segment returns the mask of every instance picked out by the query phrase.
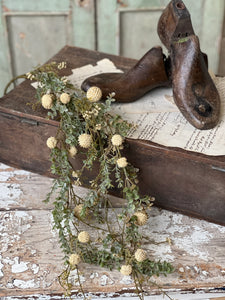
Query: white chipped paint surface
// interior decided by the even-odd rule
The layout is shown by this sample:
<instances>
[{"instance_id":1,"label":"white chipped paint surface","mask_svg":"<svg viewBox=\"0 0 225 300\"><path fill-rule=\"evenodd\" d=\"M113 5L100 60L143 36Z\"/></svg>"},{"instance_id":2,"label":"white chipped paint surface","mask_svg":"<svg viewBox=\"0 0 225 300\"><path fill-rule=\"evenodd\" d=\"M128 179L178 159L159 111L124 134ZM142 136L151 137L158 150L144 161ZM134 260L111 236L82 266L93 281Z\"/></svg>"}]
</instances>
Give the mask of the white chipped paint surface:
<instances>
[{"instance_id":1,"label":"white chipped paint surface","mask_svg":"<svg viewBox=\"0 0 225 300\"><path fill-rule=\"evenodd\" d=\"M20 207L24 196L24 189L30 184L21 185L32 178L32 173L14 169L4 165L0 164L0 191L4 191L0 195L0 206L3 210L0 214L0 300L23 299L14 297L5 297L9 293L13 296L23 295L23 292L42 290L46 292L51 291L62 292L57 282L57 277L62 269L62 256L57 241L58 234L53 228L53 221L51 212L45 208L36 194L32 196L38 204L36 210L29 206L29 210L15 210L15 207ZM148 257L173 262L177 268L176 273L167 277L158 279L161 285L171 286L170 291L179 290L179 286L184 289L192 289L197 286L213 288L224 285L225 279L225 234L225 227L194 219L178 214L153 208L149 216L148 224L142 227L144 235L150 239L151 243L146 240L143 247L148 252ZM123 276L117 271L110 272L100 268L84 265L80 277L81 282L95 290L108 291L101 296L113 297L114 293L110 293L110 289L117 287L125 292L125 296L131 295L134 282L130 276ZM78 277L75 269L68 280L76 286ZM35 176L35 184L46 182L51 179ZM176 299L181 300L206 299L208 298L183 298L176 294ZM38 300L50 299L47 296L38 295ZM79 188L80 195L87 193L87 189ZM156 296L145 298L153 300L164 299ZM172 245L165 241L169 238L171 239ZM92 236L96 239L96 233L92 231ZM92 299L97 299L102 297L97 298L93 296ZM121 203L118 198L117 203ZM173 285L177 287L172 289ZM12 294L15 289L16 293Z\"/></svg>"},{"instance_id":2,"label":"white chipped paint surface","mask_svg":"<svg viewBox=\"0 0 225 300\"><path fill-rule=\"evenodd\" d=\"M225 293L209 293L185 294L169 293L169 295L172 299L181 300L207 300L214 299L218 298L218 300L224 300L225 294ZM50 296L45 295L47 296L36 294L38 295L31 296L27 299L32 300L50 300L53 298ZM154 295L155 296L147 296L146 295L145 300L166 300L166 297ZM125 294L123 297L117 297L114 299L119 300L125 300L123 299L130 300L138 300L140 299L134 296L132 297ZM100 299L104 297L99 296L97 297L93 295L89 294L86 295L87 299L89 300ZM1 300L21 300L24 298L18 297L2 297ZM82 297L83 296L79 297L72 296L71 299L75 300L82 299ZM62 296L56 296L58 295L54 296L54 300L58 300L62 299ZM106 300L112 300L113 298L109 295L103 298Z\"/></svg>"},{"instance_id":3,"label":"white chipped paint surface","mask_svg":"<svg viewBox=\"0 0 225 300\"><path fill-rule=\"evenodd\" d=\"M27 266L29 262L25 262L21 261L20 263L19 258L20 257L15 257L14 260L15 262L12 266L12 273L20 273L24 272L28 270L28 266Z\"/></svg>"},{"instance_id":4,"label":"white chipped paint surface","mask_svg":"<svg viewBox=\"0 0 225 300\"><path fill-rule=\"evenodd\" d=\"M105 275L102 275L99 281L101 286L112 285L114 282L109 276L104 274Z\"/></svg>"},{"instance_id":5,"label":"white chipped paint surface","mask_svg":"<svg viewBox=\"0 0 225 300\"><path fill-rule=\"evenodd\" d=\"M71 270L70 275L68 279L68 282L74 285L75 286L79 286L78 276L77 269L76 269L72 271ZM84 283L85 282L85 278L80 272L79 275L79 279L81 283Z\"/></svg>"},{"instance_id":6,"label":"white chipped paint surface","mask_svg":"<svg viewBox=\"0 0 225 300\"><path fill-rule=\"evenodd\" d=\"M14 205L18 205L18 201L22 195L22 193L19 182L21 178L25 178L23 177L29 178L30 174L29 172L23 170L13 169L10 167L6 165L0 163L0 207L5 209L9 209Z\"/></svg>"}]
</instances>

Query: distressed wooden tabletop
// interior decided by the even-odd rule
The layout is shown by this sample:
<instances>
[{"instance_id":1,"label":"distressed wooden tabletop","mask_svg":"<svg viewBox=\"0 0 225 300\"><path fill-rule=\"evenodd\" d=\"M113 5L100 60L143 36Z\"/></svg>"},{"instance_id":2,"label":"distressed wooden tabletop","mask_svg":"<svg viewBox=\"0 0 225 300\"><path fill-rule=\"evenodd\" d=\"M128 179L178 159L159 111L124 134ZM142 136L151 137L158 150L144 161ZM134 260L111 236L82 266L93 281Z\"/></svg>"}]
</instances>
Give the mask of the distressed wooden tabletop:
<instances>
[{"instance_id":1,"label":"distressed wooden tabletop","mask_svg":"<svg viewBox=\"0 0 225 300\"><path fill-rule=\"evenodd\" d=\"M57 277L62 269L62 255L57 240L57 234L53 229L51 213L52 205L43 203L45 196L49 190L52 180L48 178L22 170L15 169L0 163L0 299L43 299L41 298L32 298L31 295L46 295L46 299L60 299L63 292L57 281ZM156 208L152 208L147 225L143 226L145 233L155 244L145 242L144 247L148 253L148 257L157 259L170 261L175 267L175 272L167 277L153 278L164 290L171 292L177 292L176 299L221 299L225 299L225 272L225 227ZM82 268L83 272L81 278L86 292L95 295L99 295L107 297L131 295L134 291L132 279L128 276L123 276L117 271L110 271L84 264ZM159 291L154 287L146 287L146 292L150 295L155 295ZM87 191L82 188L78 188L81 195ZM168 238L172 239L171 244L163 242ZM163 299L156 296L149 296L149 299ZM121 199L114 199L115 203L119 206ZM186 293L196 293L188 298ZM195 294L198 292L205 292L202 294Z\"/></svg>"}]
</instances>

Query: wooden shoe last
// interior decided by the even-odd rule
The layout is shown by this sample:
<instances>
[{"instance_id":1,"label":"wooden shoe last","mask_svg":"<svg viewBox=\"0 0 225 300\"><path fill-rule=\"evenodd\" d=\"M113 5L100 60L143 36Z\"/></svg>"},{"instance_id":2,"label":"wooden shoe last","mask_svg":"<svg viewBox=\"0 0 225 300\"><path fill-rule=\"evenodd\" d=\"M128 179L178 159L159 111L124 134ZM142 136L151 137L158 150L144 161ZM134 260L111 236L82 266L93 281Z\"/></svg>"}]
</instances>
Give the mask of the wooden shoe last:
<instances>
[{"instance_id":1,"label":"wooden shoe last","mask_svg":"<svg viewBox=\"0 0 225 300\"><path fill-rule=\"evenodd\" d=\"M183 2L184 1L178 0L172 0L167 6L163 12L158 22L158 27L157 29L159 37L162 42L166 47L170 52L170 48L171 42L194 34L194 32L191 20L190 14Z\"/></svg>"},{"instance_id":2,"label":"wooden shoe last","mask_svg":"<svg viewBox=\"0 0 225 300\"><path fill-rule=\"evenodd\" d=\"M194 33L189 12L184 4L182 0L172 0L163 12L158 23L158 33L161 40L170 52L170 60L171 72L167 71L167 73L171 73L174 100L178 108L189 122L195 127L199 129L211 129L217 125L219 121L220 111L220 98L217 90L208 72L208 64L207 55L201 52L199 41L198 37Z\"/></svg>"},{"instance_id":3,"label":"wooden shoe last","mask_svg":"<svg viewBox=\"0 0 225 300\"><path fill-rule=\"evenodd\" d=\"M124 73L105 73L93 76L88 78L82 83L81 87L85 92L92 86L96 86L101 89L103 94L102 98L105 99L110 93L115 92L115 98L117 102L131 102L136 100L151 90L157 87L170 86L170 81L166 72L165 66L167 62L166 63L165 57L162 52L162 47L155 47L150 50L139 60L137 64L128 71Z\"/></svg>"},{"instance_id":4,"label":"wooden shoe last","mask_svg":"<svg viewBox=\"0 0 225 300\"><path fill-rule=\"evenodd\" d=\"M210 129L216 126L219 120L220 112L220 98L214 83L209 75L205 61L200 49L198 36L192 35L185 39L171 43L171 55L172 77L172 82L174 101L187 120L194 126L199 129Z\"/></svg>"}]
</instances>

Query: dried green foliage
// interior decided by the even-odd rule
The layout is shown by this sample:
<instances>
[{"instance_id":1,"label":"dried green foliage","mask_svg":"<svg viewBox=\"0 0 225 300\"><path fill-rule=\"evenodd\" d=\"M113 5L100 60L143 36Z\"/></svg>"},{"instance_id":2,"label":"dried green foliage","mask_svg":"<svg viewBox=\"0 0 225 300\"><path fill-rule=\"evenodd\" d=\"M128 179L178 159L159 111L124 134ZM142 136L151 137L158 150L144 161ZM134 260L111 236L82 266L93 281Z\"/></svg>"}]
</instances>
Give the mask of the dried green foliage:
<instances>
[{"instance_id":1,"label":"dried green foliage","mask_svg":"<svg viewBox=\"0 0 225 300\"><path fill-rule=\"evenodd\" d=\"M139 193L137 174L138 170L128 162L122 153L124 145L122 143L132 125L125 121L119 116L110 113L113 95L109 95L105 102L92 102L87 99L86 94L72 86L66 79L57 75L57 69L64 65L53 63L52 64L39 68L27 74L28 78L38 81L37 96L39 103L48 108L48 118L59 118L59 128L55 137L51 137L47 142L48 147L51 148L51 171L56 177L51 190L44 201L48 202L54 195L54 208L53 212L54 226L58 231L60 244L65 256L66 269L59 277L60 283L70 296L73 286L69 280L71 270L76 269L80 286L80 292L84 293L79 277L79 265L73 262L71 254L76 254L81 261L110 269L116 269L121 270L121 265L128 265L132 267L132 273L140 299L144 298L142 284L153 275L167 275L174 270L168 262L153 261L146 259L140 263L135 259L134 254L137 249L142 247L143 237L140 228L146 223L148 211L151 207L154 199L148 196L141 197ZM119 188L128 205L121 209L114 209L108 194L112 188ZM83 198L76 194L76 185L87 185L91 188L87 196ZM79 169L74 169L74 160L78 156L83 163ZM92 173L93 169L98 170L97 174L94 178ZM88 230L89 234L83 229L84 225ZM87 180L87 176L93 179L89 182ZM62 93L66 94L62 100Z\"/></svg>"}]
</instances>

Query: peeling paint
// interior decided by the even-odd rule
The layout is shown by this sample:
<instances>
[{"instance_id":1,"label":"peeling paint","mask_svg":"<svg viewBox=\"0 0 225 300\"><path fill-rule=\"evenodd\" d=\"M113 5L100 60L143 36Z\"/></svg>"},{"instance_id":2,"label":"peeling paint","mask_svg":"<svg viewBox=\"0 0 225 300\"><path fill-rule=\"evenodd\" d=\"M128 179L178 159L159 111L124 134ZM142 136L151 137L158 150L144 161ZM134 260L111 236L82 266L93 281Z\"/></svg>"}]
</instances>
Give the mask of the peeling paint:
<instances>
[{"instance_id":1,"label":"peeling paint","mask_svg":"<svg viewBox=\"0 0 225 300\"><path fill-rule=\"evenodd\" d=\"M30 216L27 212L17 211L16 212L6 213L0 213L1 222L0 225L0 230L1 238L0 243L2 248L1 251L3 253L7 251L10 245L11 245L15 242L20 240L20 235L25 232L29 229L31 225L28 223L32 220L32 216Z\"/></svg>"},{"instance_id":2,"label":"peeling paint","mask_svg":"<svg viewBox=\"0 0 225 300\"><path fill-rule=\"evenodd\" d=\"M0 197L0 207L7 209L11 209L9 208L13 205L18 205L18 200L22 194L22 192L19 184L14 184L0 183L0 188L1 192Z\"/></svg>"},{"instance_id":3,"label":"peeling paint","mask_svg":"<svg viewBox=\"0 0 225 300\"><path fill-rule=\"evenodd\" d=\"M77 269L76 269L72 271L71 270L70 275L68 279L68 282L74 285L75 286L79 286L78 278ZM84 283L86 279L85 278L82 274L79 273L79 278L81 283Z\"/></svg>"},{"instance_id":4,"label":"peeling paint","mask_svg":"<svg viewBox=\"0 0 225 300\"><path fill-rule=\"evenodd\" d=\"M23 289L38 288L40 287L40 282L38 281L33 280L35 279L24 281L26 280L22 280L16 279L13 282L13 286L19 288Z\"/></svg>"},{"instance_id":5,"label":"peeling paint","mask_svg":"<svg viewBox=\"0 0 225 300\"><path fill-rule=\"evenodd\" d=\"M133 280L131 277L132 276L123 276L122 280L120 280L121 285L122 284L129 285L135 282Z\"/></svg>"},{"instance_id":6,"label":"peeling paint","mask_svg":"<svg viewBox=\"0 0 225 300\"><path fill-rule=\"evenodd\" d=\"M208 222L204 221L199 222L199 220L195 219L191 219L183 215L165 211L163 211L150 218L149 226L152 228L152 232L151 236L156 242L160 242L164 239L165 240L168 236L171 238L173 246L184 251L183 256L185 256L188 252L188 255L195 256L203 260L208 261L209 257L208 248L203 246L204 244L208 245L213 238L213 234L209 233ZM151 246L151 253L153 256L157 256L161 259L165 259L169 261L175 261L175 257L171 247L165 244L161 245ZM214 224L209 225L221 232L225 229L221 226ZM188 224L187 220L192 220L192 224ZM162 232L159 236L158 232ZM185 239L183 238L185 233Z\"/></svg>"},{"instance_id":7,"label":"peeling paint","mask_svg":"<svg viewBox=\"0 0 225 300\"><path fill-rule=\"evenodd\" d=\"M12 265L12 273L20 273L24 272L28 270L28 265L27 267L28 262L21 262L19 261L19 257L16 257L14 258L15 264Z\"/></svg>"},{"instance_id":8,"label":"peeling paint","mask_svg":"<svg viewBox=\"0 0 225 300\"><path fill-rule=\"evenodd\" d=\"M101 286L112 285L114 282L110 277L104 274L105 275L101 276L100 281L99 281Z\"/></svg>"},{"instance_id":9,"label":"peeling paint","mask_svg":"<svg viewBox=\"0 0 225 300\"><path fill-rule=\"evenodd\" d=\"M38 265L34 264L32 264L31 269L33 272L33 274L37 274L39 272L39 268L40 269Z\"/></svg>"},{"instance_id":10,"label":"peeling paint","mask_svg":"<svg viewBox=\"0 0 225 300\"><path fill-rule=\"evenodd\" d=\"M97 273L93 273L90 275L90 279L94 279L95 277L98 278L99 276L99 274Z\"/></svg>"},{"instance_id":11,"label":"peeling paint","mask_svg":"<svg viewBox=\"0 0 225 300\"><path fill-rule=\"evenodd\" d=\"M0 277L3 277L4 275L3 271L2 270L4 266L2 263L2 257L0 254Z\"/></svg>"},{"instance_id":12,"label":"peeling paint","mask_svg":"<svg viewBox=\"0 0 225 300\"><path fill-rule=\"evenodd\" d=\"M0 197L0 207L4 208L4 209L8 210L13 206L18 206L19 202L18 202L22 194L22 192L19 182L18 184L18 180L21 176L24 177L29 178L30 174L29 172L23 170L13 169L13 170L7 166L3 164L0 164L0 192L1 190Z\"/></svg>"},{"instance_id":13,"label":"peeling paint","mask_svg":"<svg viewBox=\"0 0 225 300\"><path fill-rule=\"evenodd\" d=\"M143 244L143 248L147 251L149 258L171 261L176 269L176 273L170 275L166 278L162 277L155 279L163 286L191 287L196 286L210 287L222 285L225 277L224 252L224 239L225 227L194 219L175 213L158 209L154 207L149 214L148 224L141 228L143 235L147 237ZM34 291L55 291L59 295L61 291L56 279L62 270L61 260L62 254L58 244L58 232L52 228L53 220L51 212L42 204L33 206L28 202L22 204L30 207L31 211L15 210L0 212L0 248L2 252L0 258L0 291L2 288L12 296L15 289L18 295L31 294L27 299L32 300ZM111 292L118 285L122 291L121 284L125 291L129 297L133 291L134 282L130 276L123 276L118 272L106 272L95 266L88 267L84 263L81 267L84 274L80 273L81 282L85 283L85 288L90 286L93 291L100 290L106 290ZM25 197L30 197L23 183L29 179L30 173L24 174L17 169L14 173L12 168L0 164L0 175L4 182L6 188L14 192L14 198L6 191L6 201L14 201L10 208L14 205L21 204L24 192ZM74 289L78 289L78 278L76 269L69 278L70 282L75 285ZM31 182L36 185L43 183L43 178L39 179L39 175L35 175L35 180ZM165 243L167 238L171 238L172 244ZM79 192L86 193L87 189L81 188ZM109 298L110 293L100 295ZM93 239L97 238L93 230ZM45 300L49 298L33 298ZM5 209L5 200L2 207ZM33 191L33 187L28 190ZM8 300L12 300L10 296Z\"/></svg>"}]
</instances>

